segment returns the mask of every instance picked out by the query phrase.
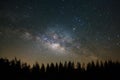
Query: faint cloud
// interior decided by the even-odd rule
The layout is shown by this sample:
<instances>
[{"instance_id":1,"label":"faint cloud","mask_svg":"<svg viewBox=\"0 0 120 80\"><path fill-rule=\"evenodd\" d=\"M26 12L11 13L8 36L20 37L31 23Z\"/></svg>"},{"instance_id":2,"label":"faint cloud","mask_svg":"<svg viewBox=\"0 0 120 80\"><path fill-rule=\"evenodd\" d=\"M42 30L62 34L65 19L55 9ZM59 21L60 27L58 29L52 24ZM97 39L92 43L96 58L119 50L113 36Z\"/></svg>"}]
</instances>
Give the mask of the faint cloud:
<instances>
[{"instance_id":1,"label":"faint cloud","mask_svg":"<svg viewBox=\"0 0 120 80\"><path fill-rule=\"evenodd\" d=\"M33 38L32 34L28 32L24 32L21 37L22 39L29 40L33 39Z\"/></svg>"}]
</instances>

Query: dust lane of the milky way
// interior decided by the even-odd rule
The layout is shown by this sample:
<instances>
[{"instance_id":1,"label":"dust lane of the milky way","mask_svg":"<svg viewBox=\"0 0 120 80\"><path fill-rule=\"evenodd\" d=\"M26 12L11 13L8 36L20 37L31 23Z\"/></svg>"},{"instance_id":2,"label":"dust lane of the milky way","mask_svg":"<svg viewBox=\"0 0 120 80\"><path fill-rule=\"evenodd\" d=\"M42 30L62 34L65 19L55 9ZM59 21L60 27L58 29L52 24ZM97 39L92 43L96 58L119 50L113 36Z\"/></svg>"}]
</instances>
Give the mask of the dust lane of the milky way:
<instances>
[{"instance_id":1,"label":"dust lane of the milky way","mask_svg":"<svg viewBox=\"0 0 120 80\"><path fill-rule=\"evenodd\" d=\"M16 57L24 62L31 64L35 63L36 61L41 64L42 63L46 64L49 63L54 62L52 63L59 62L71 61L78 62L89 62L92 60L94 61L99 60L104 60L109 59L116 60L120 61L120 22L119 24L120 18L120 1L118 0L0 0L0 57L5 57L9 59L14 59L12 58Z\"/></svg>"}]
</instances>

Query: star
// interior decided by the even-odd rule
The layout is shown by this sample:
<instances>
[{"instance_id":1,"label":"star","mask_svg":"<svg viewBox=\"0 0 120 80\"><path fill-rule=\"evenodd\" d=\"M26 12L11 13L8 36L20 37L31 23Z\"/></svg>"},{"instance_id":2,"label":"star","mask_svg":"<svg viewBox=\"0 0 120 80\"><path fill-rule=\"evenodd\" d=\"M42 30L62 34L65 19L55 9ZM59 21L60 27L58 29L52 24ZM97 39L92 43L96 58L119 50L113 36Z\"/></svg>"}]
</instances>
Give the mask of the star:
<instances>
[{"instance_id":1,"label":"star","mask_svg":"<svg viewBox=\"0 0 120 80\"><path fill-rule=\"evenodd\" d=\"M77 29L74 27L73 30L74 31Z\"/></svg>"}]
</instances>

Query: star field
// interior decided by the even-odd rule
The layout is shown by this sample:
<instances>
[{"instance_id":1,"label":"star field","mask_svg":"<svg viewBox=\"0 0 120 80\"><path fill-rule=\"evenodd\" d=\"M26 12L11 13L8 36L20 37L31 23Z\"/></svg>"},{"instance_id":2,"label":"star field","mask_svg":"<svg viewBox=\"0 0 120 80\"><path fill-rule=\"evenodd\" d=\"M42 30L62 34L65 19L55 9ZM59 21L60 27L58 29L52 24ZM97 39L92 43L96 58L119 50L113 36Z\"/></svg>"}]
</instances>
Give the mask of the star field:
<instances>
[{"instance_id":1,"label":"star field","mask_svg":"<svg viewBox=\"0 0 120 80\"><path fill-rule=\"evenodd\" d=\"M77 62L78 61L85 62L85 63L90 61L93 60L95 61L99 59L100 60L110 59L115 60L119 60L120 54L120 22L119 24L120 18L120 4L119 6L120 1L118 0L9 0L0 0L0 57L6 57L10 59L16 57L22 60L31 64L33 64L36 60L40 63L60 62L69 61L73 61Z\"/></svg>"}]
</instances>

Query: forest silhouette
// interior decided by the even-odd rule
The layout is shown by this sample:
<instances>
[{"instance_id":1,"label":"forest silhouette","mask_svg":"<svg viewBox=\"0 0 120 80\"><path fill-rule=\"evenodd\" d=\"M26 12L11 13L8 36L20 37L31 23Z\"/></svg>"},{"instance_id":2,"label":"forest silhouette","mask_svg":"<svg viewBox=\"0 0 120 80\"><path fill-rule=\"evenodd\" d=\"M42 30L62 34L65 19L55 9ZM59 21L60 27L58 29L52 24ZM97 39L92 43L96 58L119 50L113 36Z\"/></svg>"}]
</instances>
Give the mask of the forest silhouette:
<instances>
[{"instance_id":1,"label":"forest silhouette","mask_svg":"<svg viewBox=\"0 0 120 80\"><path fill-rule=\"evenodd\" d=\"M78 62L76 66L75 66L74 62L68 62L61 63L52 64L54 63L49 64L48 63L46 67L44 64L39 65L38 63L34 64L31 68L27 63L23 63L19 60L16 59L16 58L12 60L11 61L5 58L0 58L0 80L120 80L120 62L116 61L116 62L111 61L113 60L103 61L105 62L99 61L93 62L88 63L86 67L80 63Z\"/></svg>"}]
</instances>

